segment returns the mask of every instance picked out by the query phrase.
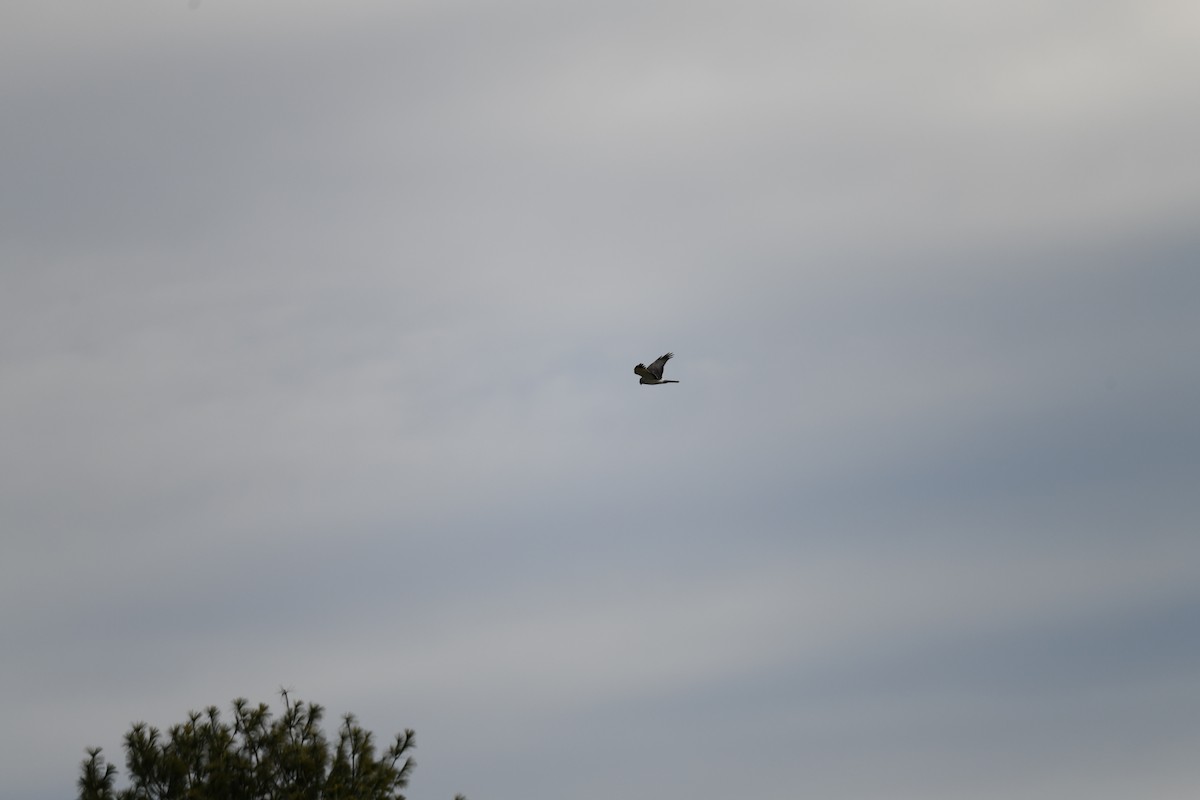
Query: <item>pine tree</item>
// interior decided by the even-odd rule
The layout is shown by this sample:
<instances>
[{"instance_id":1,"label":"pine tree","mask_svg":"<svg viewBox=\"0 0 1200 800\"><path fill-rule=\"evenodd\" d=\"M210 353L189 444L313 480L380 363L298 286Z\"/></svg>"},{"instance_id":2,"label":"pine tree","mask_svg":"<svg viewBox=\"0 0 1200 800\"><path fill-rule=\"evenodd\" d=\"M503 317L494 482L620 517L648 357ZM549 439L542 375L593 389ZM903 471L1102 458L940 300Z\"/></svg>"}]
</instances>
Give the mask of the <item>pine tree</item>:
<instances>
[{"instance_id":1,"label":"pine tree","mask_svg":"<svg viewBox=\"0 0 1200 800\"><path fill-rule=\"evenodd\" d=\"M360 727L352 713L344 716L334 745L328 741L321 726L325 710L317 704L294 701L283 691L284 712L276 718L265 703L254 706L241 697L232 703L232 721L225 722L216 706L188 714L187 720L168 729L166 734L143 722L134 723L124 738L128 787L115 790L117 768L105 761L100 748L87 748L78 782L79 800L405 800L402 794L415 763L409 752L415 747L415 732L406 729L378 755L373 734Z\"/></svg>"}]
</instances>

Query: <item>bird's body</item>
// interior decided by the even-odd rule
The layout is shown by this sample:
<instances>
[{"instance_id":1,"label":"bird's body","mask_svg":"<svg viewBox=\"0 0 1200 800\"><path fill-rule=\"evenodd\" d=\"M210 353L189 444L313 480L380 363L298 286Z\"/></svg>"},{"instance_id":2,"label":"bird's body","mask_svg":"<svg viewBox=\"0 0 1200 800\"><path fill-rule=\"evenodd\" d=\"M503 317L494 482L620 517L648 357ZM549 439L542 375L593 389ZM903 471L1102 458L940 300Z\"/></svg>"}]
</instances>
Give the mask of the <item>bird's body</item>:
<instances>
[{"instance_id":1,"label":"bird's body","mask_svg":"<svg viewBox=\"0 0 1200 800\"><path fill-rule=\"evenodd\" d=\"M680 381L674 380L663 380L663 372L667 361L673 358L673 353L668 352L649 365L649 367L641 363L637 364L634 369L634 373L640 376L639 384L650 385L655 385L671 383L677 383Z\"/></svg>"}]
</instances>

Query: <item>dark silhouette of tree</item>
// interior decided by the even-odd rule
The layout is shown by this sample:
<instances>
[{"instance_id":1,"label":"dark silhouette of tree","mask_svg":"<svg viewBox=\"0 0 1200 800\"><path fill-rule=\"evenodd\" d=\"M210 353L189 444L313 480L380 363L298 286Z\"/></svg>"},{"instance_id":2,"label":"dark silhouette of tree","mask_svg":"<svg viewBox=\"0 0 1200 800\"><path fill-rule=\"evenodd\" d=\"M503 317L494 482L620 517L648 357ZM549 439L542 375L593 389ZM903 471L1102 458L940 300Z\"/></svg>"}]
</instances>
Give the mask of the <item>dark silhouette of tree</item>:
<instances>
[{"instance_id":1,"label":"dark silhouette of tree","mask_svg":"<svg viewBox=\"0 0 1200 800\"><path fill-rule=\"evenodd\" d=\"M115 766L106 762L99 748L88 748L86 751L89 757L82 762L82 773L77 783L79 790L79 800L106 800L113 797L113 788L117 770Z\"/></svg>"},{"instance_id":2,"label":"dark silhouette of tree","mask_svg":"<svg viewBox=\"0 0 1200 800\"><path fill-rule=\"evenodd\" d=\"M321 726L324 709L315 703L293 702L285 689L283 714L275 718L267 704L252 705L242 697L232 703L232 721L225 722L215 705L202 712L190 712L186 721L169 728L166 734L143 722L134 723L124 738L128 787L115 790L117 768L106 762L100 748L87 748L78 782L79 800L405 800L400 791L406 786L415 763L409 753L415 746L415 733L408 728L379 753L372 733L360 727L352 713L344 716L334 745L328 741Z\"/></svg>"}]
</instances>

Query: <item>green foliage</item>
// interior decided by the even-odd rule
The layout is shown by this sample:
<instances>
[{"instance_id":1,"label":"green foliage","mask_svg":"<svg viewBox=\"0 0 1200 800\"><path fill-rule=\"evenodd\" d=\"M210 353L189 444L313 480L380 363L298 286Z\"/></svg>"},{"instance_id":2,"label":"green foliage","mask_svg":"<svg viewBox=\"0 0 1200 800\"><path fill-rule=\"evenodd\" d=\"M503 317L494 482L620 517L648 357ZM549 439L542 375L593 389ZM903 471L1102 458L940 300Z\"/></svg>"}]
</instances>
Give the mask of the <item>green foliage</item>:
<instances>
[{"instance_id":1,"label":"green foliage","mask_svg":"<svg viewBox=\"0 0 1200 800\"><path fill-rule=\"evenodd\" d=\"M254 707L241 697L232 703L232 721L225 722L216 706L189 714L186 722L171 727L165 734L143 722L134 723L124 739L129 786L118 791L114 787L117 769L105 760L99 748L88 748L78 782L79 800L405 800L400 790L405 787L415 763L408 752L415 747L413 730L405 730L379 754L372 733L361 728L353 715L344 715L335 746L328 741L320 725L325 709L313 703L294 702L282 691L285 709L277 719L265 703Z\"/></svg>"},{"instance_id":2,"label":"green foliage","mask_svg":"<svg viewBox=\"0 0 1200 800\"><path fill-rule=\"evenodd\" d=\"M86 751L89 757L82 762L82 773L77 783L80 792L79 796L80 800L106 800L113 797L113 787L117 770L115 766L106 762L99 748L88 748Z\"/></svg>"}]
</instances>

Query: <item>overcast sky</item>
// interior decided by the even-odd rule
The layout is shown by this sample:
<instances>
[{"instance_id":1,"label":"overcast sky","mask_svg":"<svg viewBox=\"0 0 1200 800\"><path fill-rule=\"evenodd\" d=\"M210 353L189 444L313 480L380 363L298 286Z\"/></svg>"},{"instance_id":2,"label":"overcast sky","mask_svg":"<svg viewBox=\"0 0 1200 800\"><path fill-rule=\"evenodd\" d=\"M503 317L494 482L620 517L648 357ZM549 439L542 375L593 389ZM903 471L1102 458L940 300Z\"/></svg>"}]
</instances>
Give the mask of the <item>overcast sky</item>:
<instances>
[{"instance_id":1,"label":"overcast sky","mask_svg":"<svg viewBox=\"0 0 1200 800\"><path fill-rule=\"evenodd\" d=\"M615 798L1184 800L1200 793L1200 228L1200 5L1184 0L551 1L8 0L0 23L0 798L71 798L85 746L102 746L124 773L121 737L135 719L166 727L197 707L273 699L281 685L339 715L351 711L383 738L413 726L419 745L410 798ZM640 387L631 368L671 349L671 386Z\"/></svg>"}]
</instances>

